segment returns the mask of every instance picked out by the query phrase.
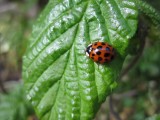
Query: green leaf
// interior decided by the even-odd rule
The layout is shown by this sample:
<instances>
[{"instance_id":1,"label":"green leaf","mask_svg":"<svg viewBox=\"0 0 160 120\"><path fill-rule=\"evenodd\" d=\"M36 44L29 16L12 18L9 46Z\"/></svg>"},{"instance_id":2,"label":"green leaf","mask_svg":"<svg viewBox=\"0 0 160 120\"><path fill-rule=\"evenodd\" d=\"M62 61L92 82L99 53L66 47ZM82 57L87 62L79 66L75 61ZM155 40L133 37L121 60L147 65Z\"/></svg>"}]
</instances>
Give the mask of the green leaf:
<instances>
[{"instance_id":1,"label":"green leaf","mask_svg":"<svg viewBox=\"0 0 160 120\"><path fill-rule=\"evenodd\" d=\"M25 81L25 85L27 93L27 97L34 107L38 116L42 120L91 120L94 116L101 104L117 85L116 81L118 77L125 57L128 53L127 49L128 47L129 41L135 33L137 26L137 7L134 0L50 0L44 11L41 14L33 28L32 36L26 54L24 55L23 72L23 78ZM106 65L98 65L88 58L85 54L85 50L87 45L96 41L104 41L113 45L116 50L116 58L110 63Z\"/></svg>"},{"instance_id":2,"label":"green leaf","mask_svg":"<svg viewBox=\"0 0 160 120\"><path fill-rule=\"evenodd\" d=\"M147 15L145 16L148 16L156 26L157 28L160 27L160 15L159 11L156 10L156 9L146 2L142 0L136 0L136 4L137 4L139 10L145 14Z\"/></svg>"}]
</instances>

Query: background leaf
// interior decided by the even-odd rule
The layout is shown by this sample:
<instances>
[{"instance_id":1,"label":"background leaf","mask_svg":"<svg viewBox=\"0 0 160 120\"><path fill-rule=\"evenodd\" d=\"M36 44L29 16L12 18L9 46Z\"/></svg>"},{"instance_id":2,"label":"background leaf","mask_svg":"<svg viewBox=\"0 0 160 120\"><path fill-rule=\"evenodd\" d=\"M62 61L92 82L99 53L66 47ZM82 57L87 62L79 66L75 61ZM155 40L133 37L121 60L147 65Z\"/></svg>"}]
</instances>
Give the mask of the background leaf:
<instances>
[{"instance_id":1,"label":"background leaf","mask_svg":"<svg viewBox=\"0 0 160 120\"><path fill-rule=\"evenodd\" d=\"M154 115L153 116L146 119L147 120L159 120L160 119L160 115L158 114Z\"/></svg>"},{"instance_id":2,"label":"background leaf","mask_svg":"<svg viewBox=\"0 0 160 120\"><path fill-rule=\"evenodd\" d=\"M23 78L25 81L25 85L27 92L27 97L34 107L40 119L47 120L61 120L65 119L74 120L80 119L81 120L89 120L93 118L98 109L101 104L117 85L116 80L120 72L124 59L127 54L127 49L129 41L136 31L137 23L137 9L134 0L62 0L50 0L50 1L36 22L33 28L32 36L30 40L30 44L24 57L23 72ZM96 41L104 41L113 45L116 50L116 57L114 61L106 65L98 65L85 56L85 50L87 45Z\"/></svg>"},{"instance_id":3,"label":"background leaf","mask_svg":"<svg viewBox=\"0 0 160 120\"><path fill-rule=\"evenodd\" d=\"M31 106L26 99L25 92L23 87L22 84L18 84L18 85L16 84L12 90L11 92L10 90L8 94L2 94L1 92L0 97L0 118L3 120L26 120L28 116L30 116L34 114L34 112Z\"/></svg>"}]
</instances>

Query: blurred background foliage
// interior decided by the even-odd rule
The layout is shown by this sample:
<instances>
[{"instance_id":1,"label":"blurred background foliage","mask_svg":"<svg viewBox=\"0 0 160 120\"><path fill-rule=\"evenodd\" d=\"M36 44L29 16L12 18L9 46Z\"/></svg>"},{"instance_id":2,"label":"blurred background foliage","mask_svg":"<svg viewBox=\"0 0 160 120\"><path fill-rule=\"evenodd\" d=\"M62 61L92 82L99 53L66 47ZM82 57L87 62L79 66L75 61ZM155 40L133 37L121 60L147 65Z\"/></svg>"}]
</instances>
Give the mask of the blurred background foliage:
<instances>
[{"instance_id":1,"label":"blurred background foliage","mask_svg":"<svg viewBox=\"0 0 160 120\"><path fill-rule=\"evenodd\" d=\"M26 99L25 92L23 88L22 84L20 84L16 85L18 84L13 85L12 83L12 87L13 87L8 94L0 94L0 116L1 120L24 120L28 119L29 120L33 120L35 117L34 112L31 106L27 100Z\"/></svg>"},{"instance_id":2,"label":"blurred background foliage","mask_svg":"<svg viewBox=\"0 0 160 120\"><path fill-rule=\"evenodd\" d=\"M26 100L24 90L22 86L21 73L22 61L22 57L25 51L28 41L27 41L31 33L32 26L39 13L42 11L48 1L46 0L0 0L0 119L5 120L35 120L37 119L31 106ZM112 102L114 108L122 120L160 120L160 116L158 114L160 111L160 72L160 30L152 25L150 21L146 20L148 25L148 34L145 40L145 45L142 53L136 62L133 64L131 61L139 54L137 50L134 51L134 54L128 55L125 61L122 73L125 72L121 77L118 81L119 85L119 88L115 90L114 94L112 94L112 100L110 103L108 97L105 103L101 107L101 108L97 114L95 120L116 120L114 114L110 110L111 108L109 107ZM160 0L147 0L148 2L160 11ZM126 69L131 63L134 65L126 71ZM144 17L143 14L140 16Z\"/></svg>"}]
</instances>

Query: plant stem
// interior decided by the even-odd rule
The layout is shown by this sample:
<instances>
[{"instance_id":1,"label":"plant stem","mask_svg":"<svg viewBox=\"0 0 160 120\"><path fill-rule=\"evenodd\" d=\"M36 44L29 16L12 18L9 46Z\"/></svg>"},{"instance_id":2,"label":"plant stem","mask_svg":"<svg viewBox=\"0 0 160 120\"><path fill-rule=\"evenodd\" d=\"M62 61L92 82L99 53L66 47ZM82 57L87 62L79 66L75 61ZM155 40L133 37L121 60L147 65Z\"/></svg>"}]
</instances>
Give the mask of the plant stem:
<instances>
[{"instance_id":1,"label":"plant stem","mask_svg":"<svg viewBox=\"0 0 160 120\"><path fill-rule=\"evenodd\" d=\"M109 108L111 113L115 118L117 120L121 120L121 119L118 113L114 110L113 103L112 95L110 95L109 100Z\"/></svg>"}]
</instances>

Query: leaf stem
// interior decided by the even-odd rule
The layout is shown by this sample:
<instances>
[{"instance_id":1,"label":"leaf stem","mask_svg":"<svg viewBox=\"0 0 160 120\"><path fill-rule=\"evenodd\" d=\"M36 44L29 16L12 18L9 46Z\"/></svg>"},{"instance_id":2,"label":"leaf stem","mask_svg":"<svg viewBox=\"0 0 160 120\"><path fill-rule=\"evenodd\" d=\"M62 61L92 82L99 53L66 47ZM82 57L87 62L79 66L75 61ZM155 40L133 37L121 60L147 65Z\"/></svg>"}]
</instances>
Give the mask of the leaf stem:
<instances>
[{"instance_id":1,"label":"leaf stem","mask_svg":"<svg viewBox=\"0 0 160 120\"><path fill-rule=\"evenodd\" d=\"M118 113L114 110L113 106L113 102L112 95L110 95L109 100L109 108L111 113L115 118L117 120L121 120L121 119Z\"/></svg>"}]
</instances>

